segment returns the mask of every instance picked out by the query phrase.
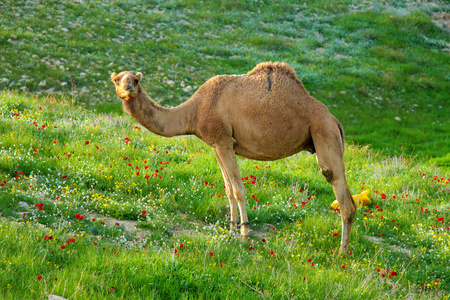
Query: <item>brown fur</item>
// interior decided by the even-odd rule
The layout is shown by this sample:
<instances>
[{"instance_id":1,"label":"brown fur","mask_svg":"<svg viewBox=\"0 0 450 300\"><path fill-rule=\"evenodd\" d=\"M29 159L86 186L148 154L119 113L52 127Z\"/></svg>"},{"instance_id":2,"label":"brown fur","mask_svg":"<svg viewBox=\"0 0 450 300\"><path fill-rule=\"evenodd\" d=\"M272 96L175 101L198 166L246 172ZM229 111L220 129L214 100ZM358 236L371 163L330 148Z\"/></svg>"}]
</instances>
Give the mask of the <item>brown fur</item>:
<instances>
[{"instance_id":1,"label":"brown fur","mask_svg":"<svg viewBox=\"0 0 450 300\"><path fill-rule=\"evenodd\" d=\"M241 213L241 232L244 236L249 234L249 227L245 204L245 191L236 160L236 154L252 159L261 160L275 160L289 156L303 150L317 153L317 159L323 175L332 186L337 199L340 205L343 230L340 253L347 252L351 227L356 208L347 185L343 158L344 152L344 134L341 124L329 112L323 104L309 95L295 74L294 70L284 63L261 63L245 75L226 75L216 76L207 81L188 101L176 107L168 109L159 106L146 95L139 84L142 74L134 74L130 72L123 72L118 75L112 73L112 81L115 82L117 94L122 100L124 110L150 131L156 134L168 137L187 134L193 134L212 147L222 172L230 204L232 225L238 223L237 205Z\"/></svg>"}]
</instances>

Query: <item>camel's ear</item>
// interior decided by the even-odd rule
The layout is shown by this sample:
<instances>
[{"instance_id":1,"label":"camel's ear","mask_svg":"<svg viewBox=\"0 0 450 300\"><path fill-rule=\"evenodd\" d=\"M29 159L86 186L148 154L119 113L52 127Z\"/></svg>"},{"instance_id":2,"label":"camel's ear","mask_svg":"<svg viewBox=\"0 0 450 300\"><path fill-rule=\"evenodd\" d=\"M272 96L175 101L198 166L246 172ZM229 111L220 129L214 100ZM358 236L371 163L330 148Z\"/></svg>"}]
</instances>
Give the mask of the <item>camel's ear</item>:
<instances>
[{"instance_id":1,"label":"camel's ear","mask_svg":"<svg viewBox=\"0 0 450 300\"><path fill-rule=\"evenodd\" d=\"M138 72L136 75L136 76L139 81L140 82L143 76L141 72Z\"/></svg>"},{"instance_id":2,"label":"camel's ear","mask_svg":"<svg viewBox=\"0 0 450 300\"><path fill-rule=\"evenodd\" d=\"M111 80L114 81L114 77L116 77L116 73L114 71L111 76Z\"/></svg>"}]
</instances>

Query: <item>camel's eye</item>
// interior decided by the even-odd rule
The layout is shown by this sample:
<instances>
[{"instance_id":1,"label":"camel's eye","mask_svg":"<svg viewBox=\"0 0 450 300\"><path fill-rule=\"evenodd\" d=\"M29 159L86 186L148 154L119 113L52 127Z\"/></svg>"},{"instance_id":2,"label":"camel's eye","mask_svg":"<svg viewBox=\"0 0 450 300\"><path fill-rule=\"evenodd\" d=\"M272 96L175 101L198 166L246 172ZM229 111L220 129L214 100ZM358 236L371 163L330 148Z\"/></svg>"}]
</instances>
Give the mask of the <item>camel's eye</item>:
<instances>
[{"instance_id":1,"label":"camel's eye","mask_svg":"<svg viewBox=\"0 0 450 300\"><path fill-rule=\"evenodd\" d=\"M140 82L139 81L138 79L135 79L134 82L136 85Z\"/></svg>"},{"instance_id":2,"label":"camel's eye","mask_svg":"<svg viewBox=\"0 0 450 300\"><path fill-rule=\"evenodd\" d=\"M115 78L114 83L116 83L117 85L118 81L117 78L116 80Z\"/></svg>"}]
</instances>

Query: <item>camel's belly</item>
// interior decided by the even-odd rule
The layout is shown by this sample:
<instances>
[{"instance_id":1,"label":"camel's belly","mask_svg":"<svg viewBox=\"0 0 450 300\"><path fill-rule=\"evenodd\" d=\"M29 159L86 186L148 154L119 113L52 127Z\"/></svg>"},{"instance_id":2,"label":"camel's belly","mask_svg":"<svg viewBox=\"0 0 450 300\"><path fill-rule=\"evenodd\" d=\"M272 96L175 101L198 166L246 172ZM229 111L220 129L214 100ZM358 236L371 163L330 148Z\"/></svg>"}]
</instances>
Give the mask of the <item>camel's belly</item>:
<instances>
[{"instance_id":1,"label":"camel's belly","mask_svg":"<svg viewBox=\"0 0 450 300\"><path fill-rule=\"evenodd\" d=\"M308 129L304 132L281 132L263 134L255 134L250 139L246 138L240 138L238 132L234 137L236 141L235 148L235 154L251 159L266 161L276 160L290 156L304 150L314 153L314 148L312 140Z\"/></svg>"}]
</instances>

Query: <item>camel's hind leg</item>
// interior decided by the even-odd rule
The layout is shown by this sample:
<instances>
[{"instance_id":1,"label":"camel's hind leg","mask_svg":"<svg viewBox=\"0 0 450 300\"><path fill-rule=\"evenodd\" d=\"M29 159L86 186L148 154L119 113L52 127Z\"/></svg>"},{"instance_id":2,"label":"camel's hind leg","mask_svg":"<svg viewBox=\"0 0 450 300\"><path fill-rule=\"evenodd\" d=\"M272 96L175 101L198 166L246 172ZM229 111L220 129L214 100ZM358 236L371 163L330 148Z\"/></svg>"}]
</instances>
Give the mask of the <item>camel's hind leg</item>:
<instances>
[{"instance_id":1,"label":"camel's hind leg","mask_svg":"<svg viewBox=\"0 0 450 300\"><path fill-rule=\"evenodd\" d=\"M354 216L356 212L356 206L353 200L346 181L344 161L344 148L342 135L336 123L332 122L324 123L320 130L315 131L311 130L311 132L317 156L317 160L321 169L322 173L328 182L332 185L335 196L340 206L341 219L342 223L342 233L340 249L341 254L347 253L349 248L350 233Z\"/></svg>"}]
</instances>

